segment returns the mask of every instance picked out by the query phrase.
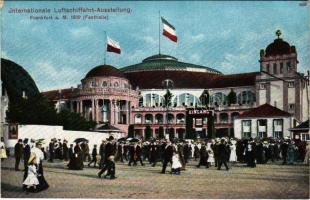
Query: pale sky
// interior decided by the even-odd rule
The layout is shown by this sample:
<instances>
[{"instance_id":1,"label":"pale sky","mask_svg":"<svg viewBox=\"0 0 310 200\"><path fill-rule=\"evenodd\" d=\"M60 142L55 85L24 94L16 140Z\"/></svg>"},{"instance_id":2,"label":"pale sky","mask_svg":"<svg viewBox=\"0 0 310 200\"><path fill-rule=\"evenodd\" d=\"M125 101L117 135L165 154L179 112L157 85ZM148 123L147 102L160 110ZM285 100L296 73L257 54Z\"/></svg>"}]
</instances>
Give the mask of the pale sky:
<instances>
[{"instance_id":1,"label":"pale sky","mask_svg":"<svg viewBox=\"0 0 310 200\"><path fill-rule=\"evenodd\" d=\"M114 40L118 41L122 49L121 55L107 53L107 63L119 68L138 63L147 57L158 53L159 9L162 16L170 22L176 29L178 40L177 44L162 36L161 41L161 53L176 57L181 61L210 67L218 70L225 74L250 72L259 70L259 50L264 49L276 38L275 33L277 29L281 29L283 39L296 47L299 61L298 71L305 73L309 66L309 21L308 6L299 6L300 2L262 1L249 2L207 1L174 1L168 2L160 1L138 2L134 1L124 2L48 2L44 1L34 2L23 2L5 2L2 12L2 57L7 58L21 65L28 71L35 81L40 91L76 86L89 70L98 65L103 65L105 44L105 37L104 30ZM115 13L109 14L109 20L29 20L31 14L11 14L7 12L11 8L69 8L75 7L102 8L130 8L132 13ZM51 13L45 15L62 16L62 14ZM104 13L92 13L91 15L107 15ZM78 15L84 15L84 13L74 13ZM66 16L74 15L70 13Z\"/></svg>"}]
</instances>

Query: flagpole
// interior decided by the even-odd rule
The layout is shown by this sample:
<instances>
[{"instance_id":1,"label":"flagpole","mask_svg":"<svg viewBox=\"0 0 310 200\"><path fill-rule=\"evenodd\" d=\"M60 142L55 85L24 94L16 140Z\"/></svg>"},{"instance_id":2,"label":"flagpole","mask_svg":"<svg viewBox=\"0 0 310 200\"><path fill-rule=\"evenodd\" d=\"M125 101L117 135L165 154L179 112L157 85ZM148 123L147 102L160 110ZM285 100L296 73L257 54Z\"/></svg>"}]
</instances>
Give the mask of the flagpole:
<instances>
[{"instance_id":1,"label":"flagpole","mask_svg":"<svg viewBox=\"0 0 310 200\"><path fill-rule=\"evenodd\" d=\"M105 49L104 53L105 51L104 56L104 65L106 65L106 59L107 45L107 36L106 31L104 31L105 35Z\"/></svg>"},{"instance_id":2,"label":"flagpole","mask_svg":"<svg viewBox=\"0 0 310 200\"><path fill-rule=\"evenodd\" d=\"M159 36L158 34L159 42L159 55L161 53L160 48L161 48L160 37L160 16L161 18L160 14L160 10L159 13Z\"/></svg>"}]
</instances>

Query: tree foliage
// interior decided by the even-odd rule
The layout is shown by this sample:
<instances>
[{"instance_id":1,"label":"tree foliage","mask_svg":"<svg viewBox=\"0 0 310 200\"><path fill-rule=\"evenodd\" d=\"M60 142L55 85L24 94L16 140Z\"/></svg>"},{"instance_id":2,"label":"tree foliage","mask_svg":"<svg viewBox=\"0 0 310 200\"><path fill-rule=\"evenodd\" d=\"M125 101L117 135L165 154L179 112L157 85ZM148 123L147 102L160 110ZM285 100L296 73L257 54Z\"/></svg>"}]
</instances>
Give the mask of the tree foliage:
<instances>
[{"instance_id":1,"label":"tree foliage","mask_svg":"<svg viewBox=\"0 0 310 200\"><path fill-rule=\"evenodd\" d=\"M227 97L228 103L229 105L234 104L236 104L237 100L237 96L233 89L231 89L231 90Z\"/></svg>"},{"instance_id":2,"label":"tree foliage","mask_svg":"<svg viewBox=\"0 0 310 200\"><path fill-rule=\"evenodd\" d=\"M163 102L165 107L170 107L171 105L171 100L173 96L173 94L169 91L171 90L167 89L166 93L163 98L164 98L164 102Z\"/></svg>"},{"instance_id":3,"label":"tree foliage","mask_svg":"<svg viewBox=\"0 0 310 200\"><path fill-rule=\"evenodd\" d=\"M208 117L207 124L207 137L210 138L215 138L216 134L215 136L216 133L215 132L214 117L211 113Z\"/></svg>"},{"instance_id":4,"label":"tree foliage","mask_svg":"<svg viewBox=\"0 0 310 200\"><path fill-rule=\"evenodd\" d=\"M133 138L134 136L134 124L133 126L132 124L128 126L128 137Z\"/></svg>"},{"instance_id":5,"label":"tree foliage","mask_svg":"<svg viewBox=\"0 0 310 200\"><path fill-rule=\"evenodd\" d=\"M40 94L39 95L33 96L26 98L18 98L13 101L10 101L7 113L7 121L13 123L26 124L49 125L59 125L63 126L65 130L73 130L88 131L92 129L96 126L96 122L92 121L88 121L78 114L69 112L65 110L57 114L54 103L49 100L45 97Z\"/></svg>"},{"instance_id":6,"label":"tree foliage","mask_svg":"<svg viewBox=\"0 0 310 200\"><path fill-rule=\"evenodd\" d=\"M202 104L202 105L207 106L209 106L210 100L210 96L208 90L204 90L200 97L199 98Z\"/></svg>"}]
</instances>

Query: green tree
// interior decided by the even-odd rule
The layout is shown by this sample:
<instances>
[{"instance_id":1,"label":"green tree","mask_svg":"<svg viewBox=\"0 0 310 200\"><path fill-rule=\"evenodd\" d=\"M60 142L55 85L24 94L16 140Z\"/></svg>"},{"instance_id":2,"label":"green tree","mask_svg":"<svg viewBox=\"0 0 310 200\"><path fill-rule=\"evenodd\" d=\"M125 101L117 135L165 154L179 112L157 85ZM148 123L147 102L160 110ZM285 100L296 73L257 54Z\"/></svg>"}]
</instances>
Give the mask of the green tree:
<instances>
[{"instance_id":1,"label":"green tree","mask_svg":"<svg viewBox=\"0 0 310 200\"><path fill-rule=\"evenodd\" d=\"M128 137L133 138L134 136L134 125L132 124L128 126Z\"/></svg>"},{"instance_id":2,"label":"green tree","mask_svg":"<svg viewBox=\"0 0 310 200\"><path fill-rule=\"evenodd\" d=\"M202 104L202 105L207 106L209 106L210 100L210 96L208 90L204 90L200 97L199 98Z\"/></svg>"},{"instance_id":3,"label":"green tree","mask_svg":"<svg viewBox=\"0 0 310 200\"><path fill-rule=\"evenodd\" d=\"M96 126L96 122L92 121L88 121L78 114L69 112L68 110L64 110L57 114L54 103L49 100L41 94L35 96L31 96L27 98L17 98L13 101L10 101L9 106L7 113L7 121L13 123L26 124L49 125L59 125L63 126L65 130L76 130L87 131L92 130Z\"/></svg>"},{"instance_id":4,"label":"green tree","mask_svg":"<svg viewBox=\"0 0 310 200\"><path fill-rule=\"evenodd\" d=\"M93 130L96 125L96 122L91 120L92 121L88 121L79 114L77 113L72 113L68 111L64 110L57 114L57 116L58 124L63 126L64 130L75 130L86 131Z\"/></svg>"},{"instance_id":5,"label":"green tree","mask_svg":"<svg viewBox=\"0 0 310 200\"><path fill-rule=\"evenodd\" d=\"M27 98L22 98L22 97L14 99L14 101L10 101L6 115L7 117L7 121L10 122L23 124L27 124L50 125L57 125L57 115L55 107L53 103L46 98L40 94L39 94L35 96L31 96Z\"/></svg>"},{"instance_id":6,"label":"green tree","mask_svg":"<svg viewBox=\"0 0 310 200\"><path fill-rule=\"evenodd\" d=\"M185 138L188 139L194 139L195 130L193 128L193 118L188 116L187 114L186 119L186 131Z\"/></svg>"},{"instance_id":7,"label":"green tree","mask_svg":"<svg viewBox=\"0 0 310 200\"><path fill-rule=\"evenodd\" d=\"M158 131L158 135L159 139L164 139L164 130L163 126L160 126Z\"/></svg>"},{"instance_id":8,"label":"green tree","mask_svg":"<svg viewBox=\"0 0 310 200\"><path fill-rule=\"evenodd\" d=\"M164 102L163 102L165 107L167 107L167 108L171 106L171 100L173 96L173 95L168 88L166 91L166 93L163 98L164 98Z\"/></svg>"},{"instance_id":9,"label":"green tree","mask_svg":"<svg viewBox=\"0 0 310 200\"><path fill-rule=\"evenodd\" d=\"M237 100L237 96L233 89L231 89L231 90L227 97L228 103L228 105L235 104L236 104Z\"/></svg>"},{"instance_id":10,"label":"green tree","mask_svg":"<svg viewBox=\"0 0 310 200\"><path fill-rule=\"evenodd\" d=\"M212 114L209 114L207 122L207 137L210 138L214 138L216 137L215 132L214 117Z\"/></svg>"}]
</instances>

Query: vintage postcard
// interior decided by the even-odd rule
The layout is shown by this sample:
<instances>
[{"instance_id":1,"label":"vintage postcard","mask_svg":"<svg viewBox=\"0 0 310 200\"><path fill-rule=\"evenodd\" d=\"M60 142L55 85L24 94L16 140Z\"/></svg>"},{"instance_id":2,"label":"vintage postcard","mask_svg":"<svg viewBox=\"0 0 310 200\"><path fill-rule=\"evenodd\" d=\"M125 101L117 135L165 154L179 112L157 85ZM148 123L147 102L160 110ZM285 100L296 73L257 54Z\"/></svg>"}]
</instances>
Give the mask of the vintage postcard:
<instances>
[{"instance_id":1,"label":"vintage postcard","mask_svg":"<svg viewBox=\"0 0 310 200\"><path fill-rule=\"evenodd\" d=\"M309 160L310 154L309 115L309 3L305 1L25 1L1 0L1 119L1 198L83 198L136 199L309 199Z\"/></svg>"}]
</instances>

